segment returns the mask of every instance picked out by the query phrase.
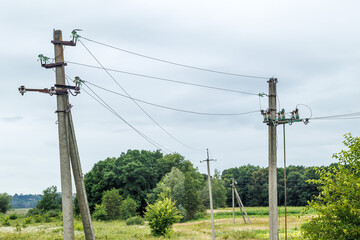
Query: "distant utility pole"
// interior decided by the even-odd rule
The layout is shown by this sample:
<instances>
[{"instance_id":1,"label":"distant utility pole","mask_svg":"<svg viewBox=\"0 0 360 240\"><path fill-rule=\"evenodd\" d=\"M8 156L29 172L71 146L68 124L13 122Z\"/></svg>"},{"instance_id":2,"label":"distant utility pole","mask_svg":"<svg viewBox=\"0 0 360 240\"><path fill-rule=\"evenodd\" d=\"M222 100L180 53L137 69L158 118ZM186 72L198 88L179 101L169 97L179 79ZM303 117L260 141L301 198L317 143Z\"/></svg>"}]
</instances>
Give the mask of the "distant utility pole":
<instances>
[{"instance_id":1,"label":"distant utility pole","mask_svg":"<svg viewBox=\"0 0 360 240\"><path fill-rule=\"evenodd\" d=\"M251 222L248 216L244 206L238 193L235 186L235 182L233 178L232 180L232 185L231 183L232 189L232 194L233 212L233 224L235 224L235 219L234 202L234 195L235 193L236 197L240 210L241 213L243 218L244 223L247 224L245 217L245 214L247 218L249 223L251 224Z\"/></svg>"},{"instance_id":2,"label":"distant utility pole","mask_svg":"<svg viewBox=\"0 0 360 240\"><path fill-rule=\"evenodd\" d=\"M54 87L42 89L26 89L23 85L18 89L22 95L28 91L35 91L45 93L52 95L57 95L57 104L58 124L59 140L60 162L61 184L64 240L74 240L73 209L70 162L72 167L78 199L80 211L84 229L86 240L91 240L95 239L84 183L74 129L72 120L71 111L68 94L69 92L75 96L80 93L81 80L77 77L75 78L76 86L71 86L65 85L65 74L64 67L66 63L64 64L63 45L71 46L75 46L78 35L74 29L73 33L73 41L62 41L62 32L59 30L54 30L54 36L53 40L55 56L55 63L48 63L50 58L46 57L41 54L39 56L42 67L49 68L55 68L56 78L56 83ZM74 95L71 90L74 90Z\"/></svg>"},{"instance_id":3,"label":"distant utility pole","mask_svg":"<svg viewBox=\"0 0 360 240\"><path fill-rule=\"evenodd\" d=\"M210 204L211 214L212 232L212 239L215 240L215 234L214 221L213 208L212 191L211 182L210 167L209 163L210 161L214 161L214 159L209 159L209 152L207 148L207 159L205 160L203 160L207 162L207 164L208 180L209 190L209 194ZM204 161L199 161L202 162Z\"/></svg>"},{"instance_id":4,"label":"distant utility pole","mask_svg":"<svg viewBox=\"0 0 360 240\"><path fill-rule=\"evenodd\" d=\"M309 119L300 119L299 112L297 108L291 112L291 118L286 118L284 109L277 113L276 103L277 97L276 85L278 81L276 78L270 78L268 82L269 84L269 107L267 111L260 110L264 118L264 122L269 126L268 132L269 142L269 188L269 230L270 240L278 240L278 224L277 201L278 201L277 188L277 141L276 143L277 136L276 127L280 124L291 124L295 122L304 122L306 125L309 121Z\"/></svg>"},{"instance_id":5,"label":"distant utility pole","mask_svg":"<svg viewBox=\"0 0 360 240\"><path fill-rule=\"evenodd\" d=\"M233 225L235 225L235 201L234 196L235 188L234 190L235 186L234 179L233 177L231 186L232 188L232 202L233 218Z\"/></svg>"}]
</instances>

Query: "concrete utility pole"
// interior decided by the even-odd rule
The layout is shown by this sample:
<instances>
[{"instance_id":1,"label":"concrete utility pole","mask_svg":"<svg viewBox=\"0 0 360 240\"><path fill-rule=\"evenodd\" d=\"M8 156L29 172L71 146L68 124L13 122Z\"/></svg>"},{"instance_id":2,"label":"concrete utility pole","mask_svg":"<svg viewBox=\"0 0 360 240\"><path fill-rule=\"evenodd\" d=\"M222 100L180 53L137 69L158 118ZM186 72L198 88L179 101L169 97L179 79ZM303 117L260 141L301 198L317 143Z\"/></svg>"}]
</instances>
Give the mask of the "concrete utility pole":
<instances>
[{"instance_id":1,"label":"concrete utility pole","mask_svg":"<svg viewBox=\"0 0 360 240\"><path fill-rule=\"evenodd\" d=\"M264 121L269 127L269 133L268 131L269 139L269 228L270 240L278 240L278 222L277 203L278 199L277 188L277 141L276 143L277 136L276 127L280 124L287 124L291 125L296 122L303 122L306 126L309 122L309 118L301 119L299 115L299 109L297 108L291 112L291 118L286 118L285 108L277 113L276 110L276 100L277 96L276 85L278 81L275 77L268 80L269 86L269 109L265 111L261 109L261 113L264 117ZM285 236L287 239L287 229L286 206L286 165L285 142L285 125L284 127L284 165L285 199ZM302 103L297 105L303 105Z\"/></svg>"},{"instance_id":2,"label":"concrete utility pole","mask_svg":"<svg viewBox=\"0 0 360 240\"><path fill-rule=\"evenodd\" d=\"M78 200L81 217L84 229L85 235L86 240L91 240L95 239L95 235L93 230L91 217L85 188L81 166L81 164L78 150L72 118L71 112L68 112L67 117L68 122L68 126L67 130L69 138L69 142L71 161L73 172Z\"/></svg>"},{"instance_id":3,"label":"concrete utility pole","mask_svg":"<svg viewBox=\"0 0 360 240\"><path fill-rule=\"evenodd\" d=\"M209 190L209 194L210 204L211 214L212 232L212 239L215 240L215 234L214 221L213 208L212 191L211 182L210 167L209 163L210 161L214 161L214 159L209 159L209 153L207 148L207 159L205 160L203 160L207 162L207 164L208 180Z\"/></svg>"},{"instance_id":4,"label":"concrete utility pole","mask_svg":"<svg viewBox=\"0 0 360 240\"><path fill-rule=\"evenodd\" d=\"M41 66L47 68L56 68L56 82L55 87L40 89L28 89L23 86L19 86L19 92L23 95L28 91L46 93L50 95L57 95L57 103L58 125L59 139L60 161L61 183L62 200L63 222L63 232L65 240L74 240L73 212L72 189L70 163L71 162L79 204L80 211L84 229L86 240L94 240L95 238L84 184L82 171L71 114L71 106L69 103L68 92L75 96L80 93L80 86L82 82L79 77L75 77L76 86L65 85L65 76L64 65L65 67L63 52L63 45L72 46L76 46L76 41L78 37L76 29L72 31L73 37L73 41L62 41L62 32L59 30L54 30L53 42L55 53L55 63L48 63L49 58L40 54L39 58L41 62ZM74 90L74 95L70 90Z\"/></svg>"},{"instance_id":5,"label":"concrete utility pole","mask_svg":"<svg viewBox=\"0 0 360 240\"><path fill-rule=\"evenodd\" d=\"M244 212L247 218L249 223L251 224L251 222L248 216L244 206L238 193L235 187L234 185L234 188L235 192L238 202L241 212L242 215L244 220L245 224L247 223L245 219Z\"/></svg>"},{"instance_id":6,"label":"concrete utility pole","mask_svg":"<svg viewBox=\"0 0 360 240\"><path fill-rule=\"evenodd\" d=\"M276 136L277 138L275 119L276 121L276 94L277 94L276 90L277 78L272 78L268 80L269 86L269 120L269 153L269 230L270 240L278 240L278 225L277 200L278 202L277 193L277 155Z\"/></svg>"},{"instance_id":7,"label":"concrete utility pole","mask_svg":"<svg viewBox=\"0 0 360 240\"><path fill-rule=\"evenodd\" d=\"M72 189L71 176L69 151L68 140L66 125L67 120L66 113L68 106L68 95L57 95L57 103L58 125L59 138L60 160L61 181L62 201L63 223L63 231L65 240L70 240L74 239L73 211L72 193ZM60 44L54 44L55 60L55 64L60 63L64 63L63 46ZM64 64L56 67L56 84L65 85L65 77ZM56 42L62 41L62 32L59 30L55 30L53 38L55 43Z\"/></svg>"},{"instance_id":8,"label":"concrete utility pole","mask_svg":"<svg viewBox=\"0 0 360 240\"><path fill-rule=\"evenodd\" d=\"M232 202L233 218L233 225L235 225L235 205L234 192L235 188L234 190L235 187L234 178L232 178Z\"/></svg>"}]
</instances>

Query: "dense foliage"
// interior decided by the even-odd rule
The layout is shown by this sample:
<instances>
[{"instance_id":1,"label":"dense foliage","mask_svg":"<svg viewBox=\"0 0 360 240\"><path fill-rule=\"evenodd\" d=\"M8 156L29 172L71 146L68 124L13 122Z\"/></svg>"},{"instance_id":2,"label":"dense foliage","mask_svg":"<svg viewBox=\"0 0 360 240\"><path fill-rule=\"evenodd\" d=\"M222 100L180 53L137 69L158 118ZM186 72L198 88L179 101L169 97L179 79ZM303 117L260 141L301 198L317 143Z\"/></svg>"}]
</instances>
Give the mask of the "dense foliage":
<instances>
[{"instance_id":1,"label":"dense foliage","mask_svg":"<svg viewBox=\"0 0 360 240\"><path fill-rule=\"evenodd\" d=\"M146 220L148 220L151 231L154 236L160 236L168 234L171 229L173 224L179 221L181 217L176 207L174 202L170 199L166 197L162 198L158 199L154 204L149 204L146 208L146 212L145 216Z\"/></svg>"},{"instance_id":2,"label":"dense foliage","mask_svg":"<svg viewBox=\"0 0 360 240\"><path fill-rule=\"evenodd\" d=\"M33 215L44 214L50 211L52 215L57 215L61 210L61 198L60 193L57 192L57 188L56 186L52 186L47 188L43 191L42 199L37 202L37 203L36 207L29 210L28 215Z\"/></svg>"},{"instance_id":3,"label":"dense foliage","mask_svg":"<svg viewBox=\"0 0 360 240\"><path fill-rule=\"evenodd\" d=\"M160 151L148 151L128 150L127 153L122 153L120 157L116 158L109 158L95 164L91 171L86 174L84 180L88 197L90 209L93 211L96 204L101 204L102 194L103 192L114 188L119 189L119 193L125 198L129 196L135 200L140 207L141 210L144 210L146 205L146 197L166 173L170 171L173 166L178 167L185 160L178 154L171 154L164 157Z\"/></svg>"},{"instance_id":4,"label":"dense foliage","mask_svg":"<svg viewBox=\"0 0 360 240\"><path fill-rule=\"evenodd\" d=\"M94 211L96 204L101 204L103 192L114 188L119 190L119 193L125 198L130 197L136 201L140 212L144 211L147 204L146 200L149 195L166 173L170 172L173 167L178 168L181 172L189 174L188 181L188 186L194 185L196 190L202 188L201 183L202 176L193 166L190 162L186 160L179 154L169 154L165 156L159 151L148 151L128 150L127 153L122 153L119 158L109 158L95 164L91 171L86 174L84 179L89 202L90 210ZM188 189L189 192L195 189ZM196 184L201 184L196 186Z\"/></svg>"},{"instance_id":5,"label":"dense foliage","mask_svg":"<svg viewBox=\"0 0 360 240\"><path fill-rule=\"evenodd\" d=\"M11 199L11 196L6 193L1 193L0 196L0 213L4 213L5 214L11 207L10 203Z\"/></svg>"},{"instance_id":6,"label":"dense foliage","mask_svg":"<svg viewBox=\"0 0 360 240\"><path fill-rule=\"evenodd\" d=\"M226 192L225 181L221 179L220 173L219 171L215 169L214 177L211 178L211 184L213 203L213 208L216 209L220 207L225 207L226 205ZM206 184L202 192L202 197L203 204L206 208L210 208L209 205L209 192L208 181L206 181Z\"/></svg>"},{"instance_id":7,"label":"dense foliage","mask_svg":"<svg viewBox=\"0 0 360 240\"><path fill-rule=\"evenodd\" d=\"M34 208L39 200L41 200L41 195L31 194L16 194L12 196L12 199L10 203L11 205L14 209L23 208Z\"/></svg>"},{"instance_id":8,"label":"dense foliage","mask_svg":"<svg viewBox=\"0 0 360 240\"><path fill-rule=\"evenodd\" d=\"M189 168L185 168L185 173L175 167L172 168L171 172L167 173L148 196L148 202L153 203L157 200L159 195L161 194L175 201L176 206L180 211L183 216L187 221L194 218L196 213L202 212L205 210L201 204L201 190L205 184L202 175L197 172L194 168L189 166Z\"/></svg>"},{"instance_id":9,"label":"dense foliage","mask_svg":"<svg viewBox=\"0 0 360 240\"><path fill-rule=\"evenodd\" d=\"M246 165L239 167L231 168L223 171L221 177L225 182L225 186L231 185L231 179L234 178L236 182L236 186L242 201L245 206L268 206L268 168L262 168L258 166ZM318 184L313 182L307 183L306 181L310 179L318 179L319 175L316 171L316 167L292 166L288 166L286 170L287 180L287 206L305 206L309 200L313 199L314 195L318 194L317 186ZM278 168L278 186L279 206L284 204L284 168ZM227 187L226 197L226 202L228 206L231 206L232 197L231 192L231 188Z\"/></svg>"},{"instance_id":10,"label":"dense foliage","mask_svg":"<svg viewBox=\"0 0 360 240\"><path fill-rule=\"evenodd\" d=\"M93 216L96 220L104 221L121 219L125 220L136 215L137 206L136 201L129 196L125 199L120 195L118 189L112 189L104 192L102 198L101 204L96 204L95 209Z\"/></svg>"},{"instance_id":11,"label":"dense foliage","mask_svg":"<svg viewBox=\"0 0 360 240\"><path fill-rule=\"evenodd\" d=\"M302 225L302 230L305 238L321 240L334 239L342 239L347 240L356 239L360 239L360 137L352 137L350 133L345 136L344 145L348 148L347 151L343 150L339 153L332 156L340 161L338 164L328 169L323 168L316 170L320 175L319 179L308 180L311 183L319 185L320 193L315 199L311 201L307 207L309 209L315 209L317 215Z\"/></svg>"}]
</instances>

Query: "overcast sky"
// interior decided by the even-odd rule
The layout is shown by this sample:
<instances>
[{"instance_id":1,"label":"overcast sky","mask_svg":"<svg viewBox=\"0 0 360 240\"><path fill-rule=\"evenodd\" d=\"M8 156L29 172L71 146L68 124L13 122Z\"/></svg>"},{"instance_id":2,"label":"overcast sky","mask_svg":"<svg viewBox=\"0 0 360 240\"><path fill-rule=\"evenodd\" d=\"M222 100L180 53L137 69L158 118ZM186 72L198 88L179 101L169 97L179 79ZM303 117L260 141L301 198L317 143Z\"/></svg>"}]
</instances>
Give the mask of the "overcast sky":
<instances>
[{"instance_id":1,"label":"overcast sky","mask_svg":"<svg viewBox=\"0 0 360 240\"><path fill-rule=\"evenodd\" d=\"M280 107L289 112L295 109L298 103L311 107L313 117L359 112L360 66L360 1L214 1L210 0L192 1L89 1L26 1L14 0L2 2L0 10L0 26L2 30L0 53L1 74L0 117L0 192L15 193L40 193L49 186L56 185L60 190L60 176L56 106L56 96L30 92L21 97L17 89L21 84L28 88L49 88L56 82L53 70L41 68L37 55L54 56L52 41L53 29L62 29L64 40L70 40L71 31L76 28L84 29L79 34L87 38L145 55L183 64L226 72L265 77L276 77ZM243 116L204 116L177 112L139 103L142 108L165 129L177 139L192 148L186 147L167 135L130 100L92 87L114 110L133 126L172 152L178 152L193 163L201 172L205 172L205 164L198 162L206 158L206 148L217 162L211 164L211 169L223 170L248 164L266 167L268 163L268 130L259 112ZM112 77L134 98L169 107L201 112L218 113L241 113L268 108L268 99L250 95L208 89L111 72ZM123 122L82 91L80 95L70 98L82 165L84 173L89 172L95 163L108 157L116 157L130 149L157 149ZM101 46L83 39L83 43L105 67L141 74L252 93L268 93L267 79L228 76L181 67L155 61ZM348 120L310 120L310 124L297 123L286 127L287 165L322 166L335 162L331 155L342 150L343 134L350 132L355 136L360 136L360 119ZM123 94L122 90L104 70L84 67L69 63L65 70L70 79L78 76L86 81ZM65 60L99 66L82 45L65 48ZM282 125L278 129L278 166L283 166L283 150ZM304 118L312 116L310 110L303 105L299 105L300 115Z\"/></svg>"}]
</instances>

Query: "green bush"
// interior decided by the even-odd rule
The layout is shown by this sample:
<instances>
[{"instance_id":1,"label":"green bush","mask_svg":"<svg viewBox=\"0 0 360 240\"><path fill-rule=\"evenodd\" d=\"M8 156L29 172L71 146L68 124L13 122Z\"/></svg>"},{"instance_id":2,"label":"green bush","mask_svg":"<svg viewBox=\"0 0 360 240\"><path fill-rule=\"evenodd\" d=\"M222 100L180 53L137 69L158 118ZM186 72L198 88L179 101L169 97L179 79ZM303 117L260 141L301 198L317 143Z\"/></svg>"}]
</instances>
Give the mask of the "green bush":
<instances>
[{"instance_id":1,"label":"green bush","mask_svg":"<svg viewBox=\"0 0 360 240\"><path fill-rule=\"evenodd\" d=\"M25 219L24 217L23 224L26 224L24 225L29 224L30 224L32 220L32 218L30 217L26 217Z\"/></svg>"},{"instance_id":2,"label":"green bush","mask_svg":"<svg viewBox=\"0 0 360 240\"><path fill-rule=\"evenodd\" d=\"M79 231L83 231L84 229L83 230L83 225L80 223L76 223L74 226L74 230Z\"/></svg>"},{"instance_id":3,"label":"green bush","mask_svg":"<svg viewBox=\"0 0 360 240\"><path fill-rule=\"evenodd\" d=\"M98 220L99 221L105 221L109 220L109 218L106 211L106 209L101 203L100 205L96 204L94 213L93 214L94 219Z\"/></svg>"},{"instance_id":4,"label":"green bush","mask_svg":"<svg viewBox=\"0 0 360 240\"><path fill-rule=\"evenodd\" d=\"M133 216L135 217L128 218L126 221L126 225L143 225L144 223L144 219L139 216Z\"/></svg>"},{"instance_id":5,"label":"green bush","mask_svg":"<svg viewBox=\"0 0 360 240\"><path fill-rule=\"evenodd\" d=\"M16 225L16 230L17 232L21 232L21 226L18 222Z\"/></svg>"},{"instance_id":6,"label":"green bush","mask_svg":"<svg viewBox=\"0 0 360 240\"><path fill-rule=\"evenodd\" d=\"M166 197L160 200L159 200L153 204L148 205L146 208L145 218L149 221L149 225L152 233L155 236L162 236L168 234L171 230L174 223L178 222L181 218L180 214L176 207L174 202L172 200Z\"/></svg>"},{"instance_id":7,"label":"green bush","mask_svg":"<svg viewBox=\"0 0 360 240\"><path fill-rule=\"evenodd\" d=\"M12 213L14 214L10 214L9 217L10 220L16 220L17 218L17 217L16 213Z\"/></svg>"},{"instance_id":8,"label":"green bush","mask_svg":"<svg viewBox=\"0 0 360 240\"><path fill-rule=\"evenodd\" d=\"M119 194L119 190L117 189L111 189L113 190L108 190L103 193L102 201L101 205L105 208L107 216L108 216L109 220L115 220L119 218L120 214L120 209L123 199L121 195Z\"/></svg>"},{"instance_id":9,"label":"green bush","mask_svg":"<svg viewBox=\"0 0 360 240\"><path fill-rule=\"evenodd\" d=\"M33 208L29 210L26 215L28 216L32 216L39 215L41 214L41 210L37 208Z\"/></svg>"},{"instance_id":10,"label":"green bush","mask_svg":"<svg viewBox=\"0 0 360 240\"><path fill-rule=\"evenodd\" d=\"M9 216L4 216L3 219L3 226L10 226L10 220Z\"/></svg>"},{"instance_id":11,"label":"green bush","mask_svg":"<svg viewBox=\"0 0 360 240\"><path fill-rule=\"evenodd\" d=\"M137 205L135 200L129 197L128 197L124 200L123 200L121 205L120 212L120 219L126 220L127 219L132 217L136 215Z\"/></svg>"},{"instance_id":12,"label":"green bush","mask_svg":"<svg viewBox=\"0 0 360 240\"><path fill-rule=\"evenodd\" d=\"M32 218L34 218L34 222L37 223L43 222L42 221L42 217L40 215L36 215Z\"/></svg>"}]
</instances>

